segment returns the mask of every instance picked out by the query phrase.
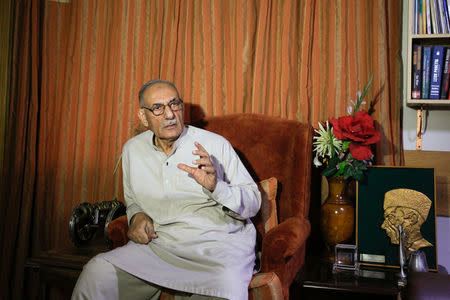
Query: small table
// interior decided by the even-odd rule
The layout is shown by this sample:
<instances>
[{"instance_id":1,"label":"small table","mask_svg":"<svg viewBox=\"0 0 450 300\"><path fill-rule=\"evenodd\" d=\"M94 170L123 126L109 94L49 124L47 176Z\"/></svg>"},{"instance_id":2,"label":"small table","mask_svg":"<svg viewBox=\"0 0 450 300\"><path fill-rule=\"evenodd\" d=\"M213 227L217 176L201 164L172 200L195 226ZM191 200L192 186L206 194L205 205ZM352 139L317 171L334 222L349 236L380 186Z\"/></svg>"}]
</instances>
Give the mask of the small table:
<instances>
[{"instance_id":1,"label":"small table","mask_svg":"<svg viewBox=\"0 0 450 300\"><path fill-rule=\"evenodd\" d=\"M25 266L26 272L26 278L28 287L27 292L27 299L48 299L52 295L57 294L66 299L70 299L72 291L84 265L93 257L99 253L108 251L106 243L103 239L93 241L91 245L80 247L70 246L62 248L52 249L42 253L38 256L27 259Z\"/></svg>"},{"instance_id":2,"label":"small table","mask_svg":"<svg viewBox=\"0 0 450 300\"><path fill-rule=\"evenodd\" d=\"M352 271L340 271L334 274L332 271L332 263L320 259L315 257L311 258L307 257L304 267L297 277L293 288L291 288L291 299L312 299L316 300L323 299L362 299L366 300L375 299L402 299L403 289L397 285L397 276L398 270L392 269L367 268L362 266L358 277Z\"/></svg>"}]
</instances>

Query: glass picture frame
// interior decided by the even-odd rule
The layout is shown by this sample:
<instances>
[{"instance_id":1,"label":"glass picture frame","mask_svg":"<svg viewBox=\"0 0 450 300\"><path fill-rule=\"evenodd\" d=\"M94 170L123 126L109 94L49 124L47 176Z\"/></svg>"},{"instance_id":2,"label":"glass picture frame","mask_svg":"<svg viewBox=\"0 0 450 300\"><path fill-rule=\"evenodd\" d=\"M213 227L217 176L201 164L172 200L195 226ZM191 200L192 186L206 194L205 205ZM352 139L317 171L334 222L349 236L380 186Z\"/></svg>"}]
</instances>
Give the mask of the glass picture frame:
<instances>
[{"instance_id":1,"label":"glass picture frame","mask_svg":"<svg viewBox=\"0 0 450 300\"><path fill-rule=\"evenodd\" d=\"M334 255L333 272L335 273L341 271L350 271L355 272L357 275L359 271L359 264L357 258L357 246L350 244L337 244L334 249L335 251Z\"/></svg>"},{"instance_id":2,"label":"glass picture frame","mask_svg":"<svg viewBox=\"0 0 450 300\"><path fill-rule=\"evenodd\" d=\"M358 261L361 266L366 265L371 266L399 268L399 245L392 242L392 237L389 236L384 225L385 217L384 201L387 193L393 190L402 189L411 190L424 195L431 201L428 214L420 229L420 234L432 245L420 249L426 253L426 258L429 263L429 269L433 271L437 271L436 222L435 197L436 193L435 184L435 174L433 168L419 168L392 166L370 166L367 171L365 178L361 181L357 182L356 189L356 245L358 249Z\"/></svg>"}]
</instances>

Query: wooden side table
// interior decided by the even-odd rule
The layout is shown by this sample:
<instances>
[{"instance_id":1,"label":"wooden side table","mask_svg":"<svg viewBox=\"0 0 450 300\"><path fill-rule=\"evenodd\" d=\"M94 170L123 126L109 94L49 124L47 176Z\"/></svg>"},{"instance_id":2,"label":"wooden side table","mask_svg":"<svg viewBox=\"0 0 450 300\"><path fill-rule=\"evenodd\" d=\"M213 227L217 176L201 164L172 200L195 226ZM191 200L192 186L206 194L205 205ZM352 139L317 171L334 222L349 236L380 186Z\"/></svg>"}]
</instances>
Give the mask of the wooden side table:
<instances>
[{"instance_id":1,"label":"wooden side table","mask_svg":"<svg viewBox=\"0 0 450 300\"><path fill-rule=\"evenodd\" d=\"M401 299L404 292L397 284L397 276L398 270L392 269L377 269L373 268L361 269L359 277L350 272L339 272L333 275L332 268L332 264L319 258L313 257L307 257L304 267L297 277L295 282L291 287L291 299L312 299L316 300L323 299L347 299L362 299L366 300L375 299Z\"/></svg>"},{"instance_id":2,"label":"wooden side table","mask_svg":"<svg viewBox=\"0 0 450 300\"><path fill-rule=\"evenodd\" d=\"M93 257L99 253L108 251L106 243L102 240L95 240L91 245L78 248L74 246L62 248L52 249L37 256L29 258L25 264L27 292L26 299L70 299L71 294L84 265Z\"/></svg>"}]
</instances>

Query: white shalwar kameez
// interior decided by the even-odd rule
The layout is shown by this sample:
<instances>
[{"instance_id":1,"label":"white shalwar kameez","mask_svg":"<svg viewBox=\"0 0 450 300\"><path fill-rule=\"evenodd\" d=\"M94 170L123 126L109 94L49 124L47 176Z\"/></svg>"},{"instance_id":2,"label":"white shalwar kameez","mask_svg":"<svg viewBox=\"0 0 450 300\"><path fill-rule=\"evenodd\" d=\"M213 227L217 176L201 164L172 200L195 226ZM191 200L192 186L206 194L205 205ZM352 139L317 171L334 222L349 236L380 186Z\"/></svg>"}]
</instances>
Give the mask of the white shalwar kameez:
<instances>
[{"instance_id":1,"label":"white shalwar kameez","mask_svg":"<svg viewBox=\"0 0 450 300\"><path fill-rule=\"evenodd\" d=\"M124 194L127 205L128 221L135 214L142 211L153 219L155 232L159 236L146 245L130 242L124 246L100 255L115 266L146 281L175 290L230 299L248 299L248 286L252 276L255 258L255 247L256 231L249 218L255 215L259 210L261 199L257 186L227 140L216 134L191 126L186 126L183 132L176 142L171 153L167 155L156 147L153 142L154 132L147 131L129 140L123 147L122 160L124 184ZM193 142L199 142L209 154L217 172L217 185L213 193L205 189L193 179L191 175L177 168L178 163L192 164L199 156L192 153L196 148Z\"/></svg>"}]
</instances>

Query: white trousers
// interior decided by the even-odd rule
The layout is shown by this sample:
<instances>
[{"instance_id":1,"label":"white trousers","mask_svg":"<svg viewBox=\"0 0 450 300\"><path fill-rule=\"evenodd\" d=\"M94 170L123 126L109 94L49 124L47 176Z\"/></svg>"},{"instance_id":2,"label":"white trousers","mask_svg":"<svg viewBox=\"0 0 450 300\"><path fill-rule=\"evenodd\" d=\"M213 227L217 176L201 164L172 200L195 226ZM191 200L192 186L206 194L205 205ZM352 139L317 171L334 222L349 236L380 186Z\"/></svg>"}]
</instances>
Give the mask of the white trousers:
<instances>
[{"instance_id":1,"label":"white trousers","mask_svg":"<svg viewBox=\"0 0 450 300\"><path fill-rule=\"evenodd\" d=\"M114 300L118 299L135 300L155 300L159 299L163 288L136 277L116 267L104 259L98 257L94 257L84 266L83 270L78 279L72 294L72 300ZM182 300L186 299L193 300L203 300L222 299L213 297L201 295L178 292L175 296L175 300Z\"/></svg>"}]
</instances>

